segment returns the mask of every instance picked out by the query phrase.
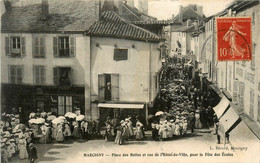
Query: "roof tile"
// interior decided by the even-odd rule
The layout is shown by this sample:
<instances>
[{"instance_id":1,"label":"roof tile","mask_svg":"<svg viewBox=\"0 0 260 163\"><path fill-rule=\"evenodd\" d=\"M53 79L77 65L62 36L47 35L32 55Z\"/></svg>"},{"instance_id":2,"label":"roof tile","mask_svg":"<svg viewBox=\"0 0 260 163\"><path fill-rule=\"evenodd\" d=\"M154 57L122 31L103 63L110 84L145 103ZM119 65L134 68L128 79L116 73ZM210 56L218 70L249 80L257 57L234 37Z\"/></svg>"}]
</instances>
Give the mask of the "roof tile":
<instances>
[{"instance_id":1,"label":"roof tile","mask_svg":"<svg viewBox=\"0 0 260 163\"><path fill-rule=\"evenodd\" d=\"M87 35L98 36L106 36L120 38L132 39L136 40L149 41L159 41L163 40L162 38L155 34L147 30L130 23L125 20L119 16L116 12L110 11L104 11L102 15L100 20L93 24L90 28L86 33Z\"/></svg>"}]
</instances>

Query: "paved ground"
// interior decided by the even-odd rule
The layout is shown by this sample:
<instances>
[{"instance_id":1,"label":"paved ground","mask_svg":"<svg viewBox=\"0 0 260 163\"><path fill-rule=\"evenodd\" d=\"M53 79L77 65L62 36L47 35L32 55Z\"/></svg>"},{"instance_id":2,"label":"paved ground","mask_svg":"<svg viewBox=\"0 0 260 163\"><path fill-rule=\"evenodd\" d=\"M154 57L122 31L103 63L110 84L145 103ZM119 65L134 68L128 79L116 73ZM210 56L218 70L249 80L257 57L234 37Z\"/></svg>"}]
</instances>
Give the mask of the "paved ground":
<instances>
[{"instance_id":1,"label":"paved ground","mask_svg":"<svg viewBox=\"0 0 260 163\"><path fill-rule=\"evenodd\" d=\"M215 150L216 146L216 141L215 136L211 133L207 132L199 132L199 131L195 134L188 134L187 136L183 137L176 138L172 140L166 141L159 141L157 142L148 140L140 141L126 141L124 145L118 145L111 142L106 142L103 140L92 140L88 141L82 140L75 141L71 140L67 140L63 143L45 144L37 144L36 146L38 150L39 159L37 160L40 162L69 162L67 163L76 162L121 162L160 162L189 162L193 159L196 159L191 162L194 162L245 162L244 158L238 158L241 160L234 159L238 156L242 156L239 151L233 152L228 146L229 150L224 149L222 150ZM212 154L217 153L222 154L222 152L226 153L226 156L213 156L205 155L207 152ZM28 162L28 160L20 160L17 158L15 158L10 161L13 162ZM199 157L199 153L203 154L205 157ZM198 155L198 156L189 157L191 154ZM233 157L228 155L227 153L233 154ZM157 152L160 156L154 156ZM217 146L219 147L223 147L223 144ZM123 154L128 154L128 156L123 156ZM153 156L148 156L148 154L152 154ZM147 156L139 156L145 154ZM95 156L98 154L100 156Z\"/></svg>"}]
</instances>

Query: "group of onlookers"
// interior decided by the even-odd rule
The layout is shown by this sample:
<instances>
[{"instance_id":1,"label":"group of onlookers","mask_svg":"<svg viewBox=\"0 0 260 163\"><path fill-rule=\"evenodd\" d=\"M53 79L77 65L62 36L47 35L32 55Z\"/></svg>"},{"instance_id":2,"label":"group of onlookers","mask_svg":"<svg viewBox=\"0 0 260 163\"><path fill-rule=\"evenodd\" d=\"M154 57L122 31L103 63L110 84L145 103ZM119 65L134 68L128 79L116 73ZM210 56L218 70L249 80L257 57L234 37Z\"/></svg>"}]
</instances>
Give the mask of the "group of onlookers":
<instances>
[{"instance_id":1,"label":"group of onlookers","mask_svg":"<svg viewBox=\"0 0 260 163\"><path fill-rule=\"evenodd\" d=\"M31 127L30 129L26 126L24 124L20 124L20 119L19 115L10 114L2 113L0 124L1 145L1 162L6 163L10 161L13 157L17 156L21 159L29 159L30 162L34 162L38 157L37 156L37 151L35 147L34 146L32 137L33 135L33 130Z\"/></svg>"},{"instance_id":2,"label":"group of onlookers","mask_svg":"<svg viewBox=\"0 0 260 163\"><path fill-rule=\"evenodd\" d=\"M125 140L143 140L145 136L144 131L144 127L143 122L142 124L138 118L137 118L135 126L136 126L134 129L132 119L133 118L129 117L124 119L119 122L118 120L112 119L109 117L107 117L107 119L105 123L106 124L105 141L114 141L114 143L121 145L123 144Z\"/></svg>"}]
</instances>

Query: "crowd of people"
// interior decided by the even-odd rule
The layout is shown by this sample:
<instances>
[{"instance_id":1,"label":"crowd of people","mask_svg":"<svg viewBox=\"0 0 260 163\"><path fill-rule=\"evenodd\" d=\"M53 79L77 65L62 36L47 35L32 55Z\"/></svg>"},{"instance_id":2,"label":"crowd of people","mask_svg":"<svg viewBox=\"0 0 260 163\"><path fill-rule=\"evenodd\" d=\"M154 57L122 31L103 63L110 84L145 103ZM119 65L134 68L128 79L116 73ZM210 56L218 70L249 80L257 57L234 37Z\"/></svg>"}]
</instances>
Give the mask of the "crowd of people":
<instances>
[{"instance_id":1,"label":"crowd of people","mask_svg":"<svg viewBox=\"0 0 260 163\"><path fill-rule=\"evenodd\" d=\"M52 113L40 112L38 109L36 113L32 112L29 116L29 121L26 123L21 123L19 114L10 114L2 113L0 125L1 145L1 162L8 162L12 157L17 156L21 159L26 159L33 160L37 159L37 151L34 146L34 143L39 143L44 144L54 142L62 142L66 139L90 139L94 136L100 136L100 129L98 121L86 121L85 115L81 115L79 110L74 113L69 112L62 116L56 116Z\"/></svg>"},{"instance_id":2,"label":"crowd of people","mask_svg":"<svg viewBox=\"0 0 260 163\"><path fill-rule=\"evenodd\" d=\"M10 114L2 113L0 125L1 145L1 162L6 163L13 157L17 156L21 159L25 159L29 158L30 162L34 162L37 158L37 151L35 147L34 146L32 137L33 133L33 129L31 128L26 127L25 125L20 123L20 119L19 114L13 115L15 114Z\"/></svg>"},{"instance_id":3,"label":"crowd of people","mask_svg":"<svg viewBox=\"0 0 260 163\"><path fill-rule=\"evenodd\" d=\"M191 74L189 66L184 64L183 60L175 60L170 66L170 72L174 73L168 73L166 72L162 78L161 87L161 100L160 107L161 113L156 116L151 118L152 136L153 140L163 140L172 138L175 136L185 135L189 129L192 134L194 131L194 129L208 128L213 125L214 111L210 105L208 101L209 94L202 93L200 89L199 82L197 78L191 78L190 74Z\"/></svg>"},{"instance_id":4,"label":"crowd of people","mask_svg":"<svg viewBox=\"0 0 260 163\"><path fill-rule=\"evenodd\" d=\"M141 123L137 115L136 120L135 126L134 124L133 126L132 117L125 118L124 120L119 121L117 118L113 119L112 118L108 116L106 121L105 123L106 127L105 136L104 135L105 141L114 141L115 144L121 145L127 140L142 140L145 138L144 127L143 123Z\"/></svg>"}]
</instances>

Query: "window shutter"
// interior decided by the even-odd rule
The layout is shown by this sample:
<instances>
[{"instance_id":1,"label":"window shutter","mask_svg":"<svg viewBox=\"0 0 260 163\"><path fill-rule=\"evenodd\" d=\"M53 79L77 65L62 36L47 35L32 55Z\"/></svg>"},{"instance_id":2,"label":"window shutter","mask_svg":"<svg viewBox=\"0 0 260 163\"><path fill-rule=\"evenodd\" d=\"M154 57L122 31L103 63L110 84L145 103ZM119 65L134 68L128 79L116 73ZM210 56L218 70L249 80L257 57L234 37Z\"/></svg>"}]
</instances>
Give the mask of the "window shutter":
<instances>
[{"instance_id":1,"label":"window shutter","mask_svg":"<svg viewBox=\"0 0 260 163\"><path fill-rule=\"evenodd\" d=\"M26 55L26 50L25 41L25 37L21 37L21 55L25 55L24 56Z\"/></svg>"},{"instance_id":2,"label":"window shutter","mask_svg":"<svg viewBox=\"0 0 260 163\"><path fill-rule=\"evenodd\" d=\"M10 37L5 37L5 49L6 55L11 55L11 51L10 46L11 48L10 44L11 42L10 41Z\"/></svg>"},{"instance_id":3,"label":"window shutter","mask_svg":"<svg viewBox=\"0 0 260 163\"><path fill-rule=\"evenodd\" d=\"M59 50L58 47L58 37L53 37L53 53L54 57L58 57L58 53L59 55L58 50Z\"/></svg>"},{"instance_id":4,"label":"window shutter","mask_svg":"<svg viewBox=\"0 0 260 163\"><path fill-rule=\"evenodd\" d=\"M119 74L111 74L111 90L112 94L111 92L111 97L112 101L119 101Z\"/></svg>"},{"instance_id":5,"label":"window shutter","mask_svg":"<svg viewBox=\"0 0 260 163\"><path fill-rule=\"evenodd\" d=\"M70 50L70 56L73 57L76 55L75 51L76 47L75 49L76 45L75 47L76 44L76 40L75 37L70 37L69 40L70 48L69 46Z\"/></svg>"},{"instance_id":6,"label":"window shutter","mask_svg":"<svg viewBox=\"0 0 260 163\"><path fill-rule=\"evenodd\" d=\"M41 67L41 73L40 71L41 75L40 77L41 79L41 84L45 84L45 67Z\"/></svg>"},{"instance_id":7,"label":"window shutter","mask_svg":"<svg viewBox=\"0 0 260 163\"><path fill-rule=\"evenodd\" d=\"M39 51L39 55L41 56L45 56L45 40L42 36L40 39L39 37L39 48L40 46Z\"/></svg>"},{"instance_id":8,"label":"window shutter","mask_svg":"<svg viewBox=\"0 0 260 163\"><path fill-rule=\"evenodd\" d=\"M105 96L105 75L104 74L100 74L99 76L98 74L98 94L99 100L102 100L100 101L104 100Z\"/></svg>"},{"instance_id":9,"label":"window shutter","mask_svg":"<svg viewBox=\"0 0 260 163\"><path fill-rule=\"evenodd\" d=\"M239 81L235 80L233 82L233 98L234 102L237 102L238 101L237 97L238 99L238 90L237 92L238 88L238 82Z\"/></svg>"},{"instance_id":10,"label":"window shutter","mask_svg":"<svg viewBox=\"0 0 260 163\"><path fill-rule=\"evenodd\" d=\"M36 37L34 39L33 46L34 44L33 48L33 52L34 56L38 56L39 54L39 39L40 38Z\"/></svg>"},{"instance_id":11,"label":"window shutter","mask_svg":"<svg viewBox=\"0 0 260 163\"><path fill-rule=\"evenodd\" d=\"M59 83L59 71L58 67L54 67L53 70L53 79L54 85L58 85Z\"/></svg>"}]
</instances>

